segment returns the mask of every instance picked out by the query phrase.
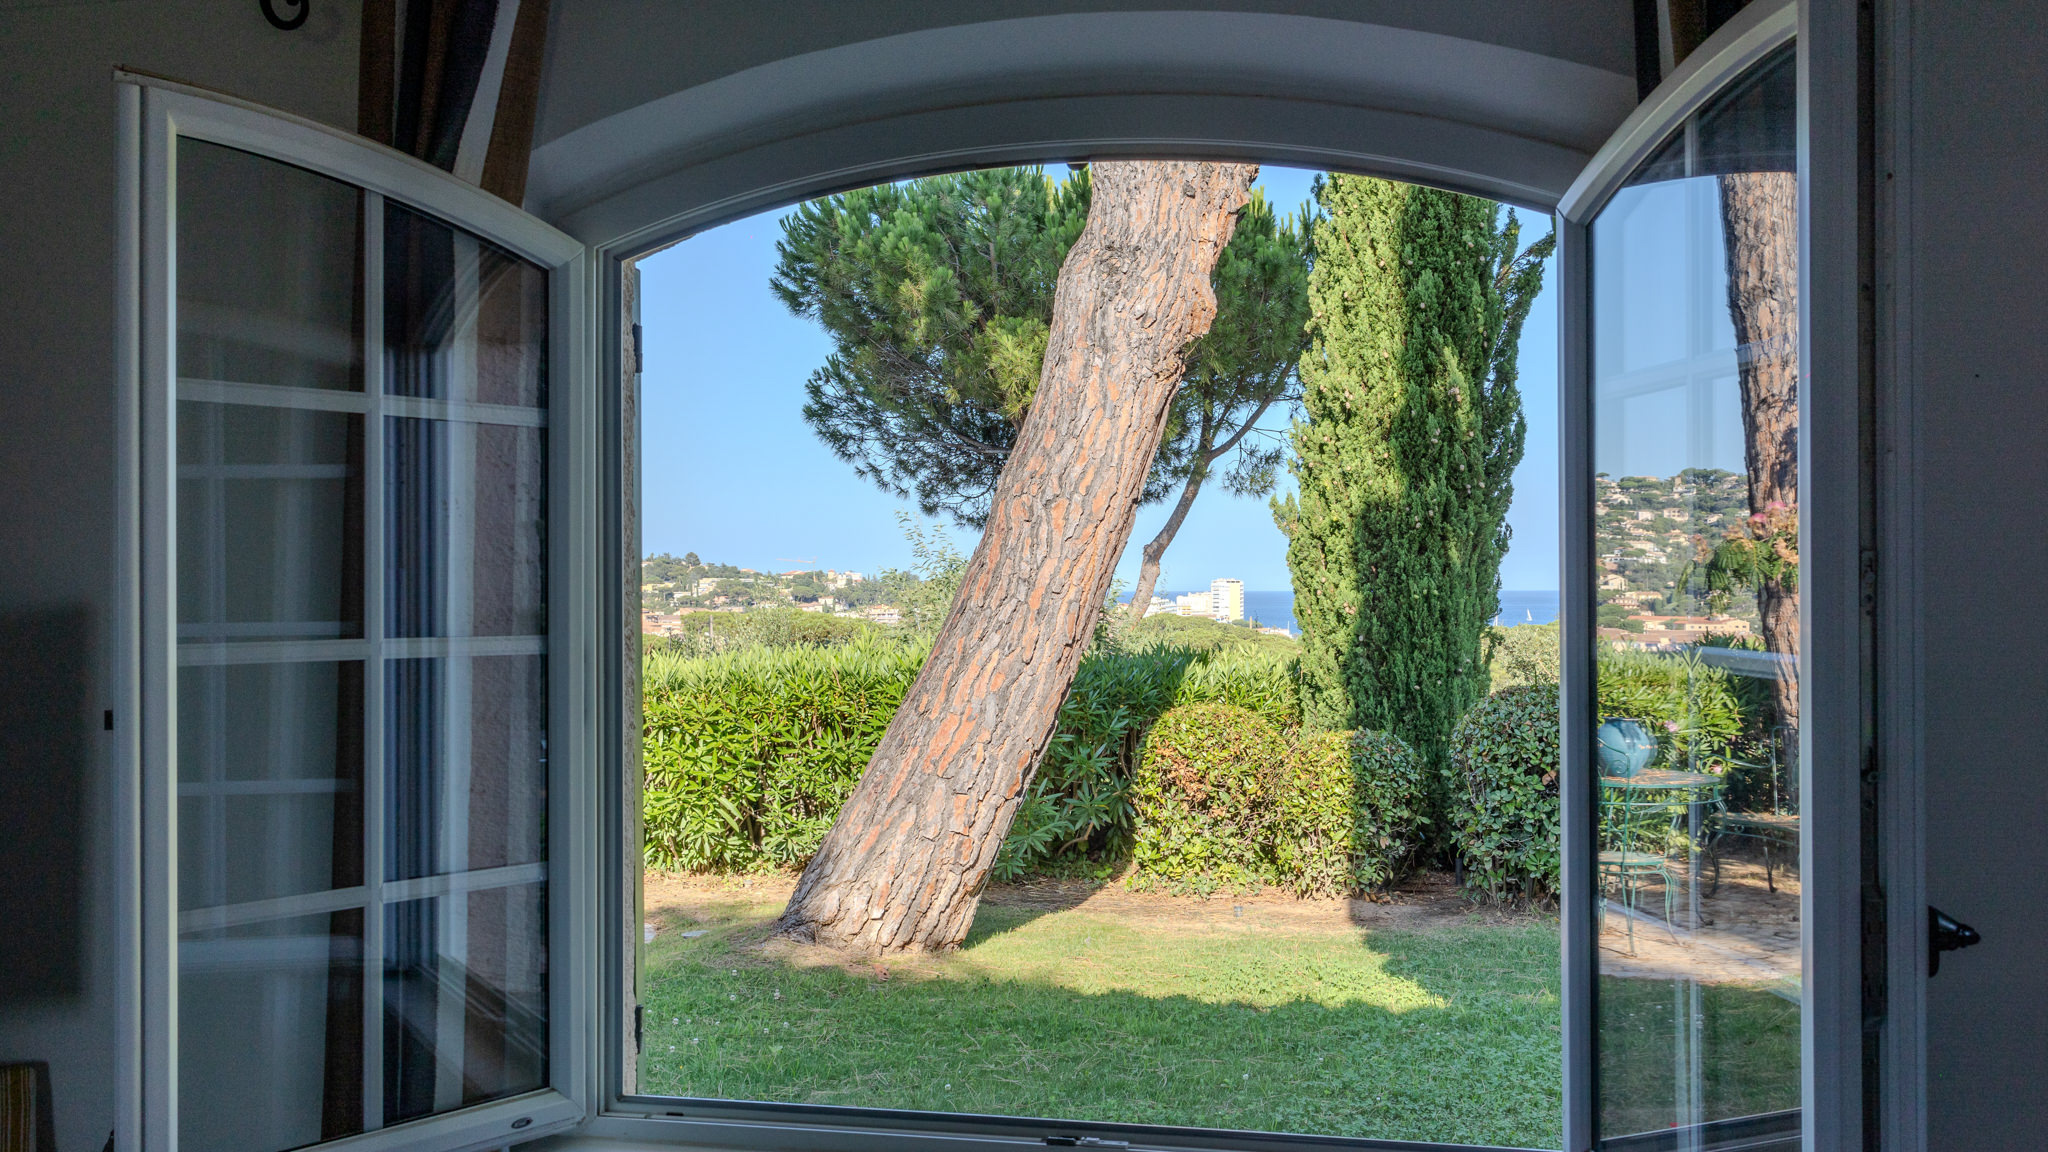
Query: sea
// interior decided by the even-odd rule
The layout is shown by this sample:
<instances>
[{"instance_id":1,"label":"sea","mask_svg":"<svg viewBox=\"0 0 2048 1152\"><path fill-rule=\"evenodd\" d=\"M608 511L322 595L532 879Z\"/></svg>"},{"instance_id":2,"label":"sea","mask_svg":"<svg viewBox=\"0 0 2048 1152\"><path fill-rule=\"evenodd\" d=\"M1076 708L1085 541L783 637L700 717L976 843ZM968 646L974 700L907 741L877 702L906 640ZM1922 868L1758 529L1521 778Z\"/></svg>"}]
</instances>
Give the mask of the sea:
<instances>
[{"instance_id":1,"label":"sea","mask_svg":"<svg viewBox=\"0 0 2048 1152\"><path fill-rule=\"evenodd\" d=\"M1544 624L1555 622L1559 614L1559 592L1555 590L1502 590L1494 623L1506 626L1529 623ZM1291 634L1300 634L1293 615L1294 593L1290 590L1245 590L1244 597L1247 617L1266 627L1284 628ZM1168 600L1193 590L1157 592Z\"/></svg>"}]
</instances>

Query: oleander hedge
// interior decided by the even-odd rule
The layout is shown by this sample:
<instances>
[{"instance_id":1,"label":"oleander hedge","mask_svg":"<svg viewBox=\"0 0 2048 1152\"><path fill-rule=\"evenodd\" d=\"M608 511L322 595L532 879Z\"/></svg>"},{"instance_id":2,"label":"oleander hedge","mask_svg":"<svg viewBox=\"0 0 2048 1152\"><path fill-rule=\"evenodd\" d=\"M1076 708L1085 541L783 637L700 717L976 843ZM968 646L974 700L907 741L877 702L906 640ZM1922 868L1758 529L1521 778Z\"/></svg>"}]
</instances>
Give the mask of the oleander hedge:
<instances>
[{"instance_id":1,"label":"oleander hedge","mask_svg":"<svg viewBox=\"0 0 2048 1152\"><path fill-rule=\"evenodd\" d=\"M852 790L928 651L922 645L884 640L860 640L835 647L755 648L710 656L652 653L645 663L643 820L646 863L658 869L727 871L801 866L809 860ZM1129 788L1147 726L1172 707L1203 702L1222 702L1286 727L1300 723L1292 659L1284 654L1153 649L1094 653L1084 660L1060 714L1056 733L996 862L995 878L1108 863L1128 852L1135 826Z\"/></svg>"}]
</instances>

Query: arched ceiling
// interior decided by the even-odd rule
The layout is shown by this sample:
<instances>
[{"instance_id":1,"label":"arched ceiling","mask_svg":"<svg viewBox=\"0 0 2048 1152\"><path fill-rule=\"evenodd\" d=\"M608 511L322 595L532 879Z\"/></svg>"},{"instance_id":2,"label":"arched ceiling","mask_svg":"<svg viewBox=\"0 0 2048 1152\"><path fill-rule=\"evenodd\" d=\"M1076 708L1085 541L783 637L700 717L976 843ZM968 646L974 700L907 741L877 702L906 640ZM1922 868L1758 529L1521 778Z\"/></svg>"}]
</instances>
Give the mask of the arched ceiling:
<instances>
[{"instance_id":1,"label":"arched ceiling","mask_svg":"<svg viewBox=\"0 0 2048 1152\"><path fill-rule=\"evenodd\" d=\"M592 243L647 242L807 196L902 175L993 163L1142 154L1215 155L1374 171L1549 209L1635 103L1631 0L1297 3L1144 11L1041 2L914 4L718 0L684 7L633 0L593 0L555 7L527 206Z\"/></svg>"}]
</instances>

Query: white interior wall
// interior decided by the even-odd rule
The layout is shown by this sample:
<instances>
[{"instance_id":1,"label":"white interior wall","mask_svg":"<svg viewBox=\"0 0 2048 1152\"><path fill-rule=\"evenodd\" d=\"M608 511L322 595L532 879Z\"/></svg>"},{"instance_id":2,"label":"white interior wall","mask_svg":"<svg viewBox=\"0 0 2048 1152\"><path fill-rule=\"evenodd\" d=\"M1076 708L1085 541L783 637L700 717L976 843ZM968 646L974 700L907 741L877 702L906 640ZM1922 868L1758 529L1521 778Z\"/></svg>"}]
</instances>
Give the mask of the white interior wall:
<instances>
[{"instance_id":1,"label":"white interior wall","mask_svg":"<svg viewBox=\"0 0 2048 1152\"><path fill-rule=\"evenodd\" d=\"M160 0L109 2L13 0L0 6L0 306L0 513L0 618L40 609L83 608L97 643L88 698L65 700L72 732L89 745L95 767L86 794L86 902L76 910L86 944L75 994L27 997L0 987L0 1060L50 1060L59 1152L99 1152L113 1128L115 946L110 736L101 731L101 710L111 706L108 647L114 554L114 393L117 106L112 70L117 64L193 82L350 129L355 123L359 0L315 0L307 25L290 34L270 28L254 0ZM6 924L0 930L28 937L79 930L79 924ZM6 652L4 660L36 660L33 652ZM33 771L35 766L0 763L0 771Z\"/></svg>"},{"instance_id":2,"label":"white interior wall","mask_svg":"<svg viewBox=\"0 0 2048 1152\"><path fill-rule=\"evenodd\" d=\"M1894 425L1910 478L1903 515L1912 526L1918 569L1905 574L1912 634L1890 638L1911 653L1919 697L1926 901L1981 930L1983 944L1944 956L1939 974L1926 982L1926 1147L1939 1150L2048 1148L2048 797L2043 717L2048 717L2048 613L2042 610L2043 573L2048 573L2048 326L2041 318L2048 291L2048 113L2042 101L2041 61L2048 58L2048 26L2039 5L1988 0L1901 3L1884 33L1891 39L1899 152L1885 182L1895 197L1897 368L1909 405ZM1902 1003L1918 990L1894 989Z\"/></svg>"}]
</instances>

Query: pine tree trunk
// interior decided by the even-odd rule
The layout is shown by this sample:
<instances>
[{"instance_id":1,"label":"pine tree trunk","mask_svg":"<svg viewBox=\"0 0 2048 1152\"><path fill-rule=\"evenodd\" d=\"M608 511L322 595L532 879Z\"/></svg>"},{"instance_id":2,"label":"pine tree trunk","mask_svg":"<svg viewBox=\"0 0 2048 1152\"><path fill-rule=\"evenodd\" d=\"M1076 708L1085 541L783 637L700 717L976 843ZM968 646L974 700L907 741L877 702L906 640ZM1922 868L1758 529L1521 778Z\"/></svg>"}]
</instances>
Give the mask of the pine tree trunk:
<instances>
[{"instance_id":1,"label":"pine tree trunk","mask_svg":"<svg viewBox=\"0 0 2048 1152\"><path fill-rule=\"evenodd\" d=\"M1208 329L1216 308L1209 277L1257 171L1256 166L1184 162L1097 163L1089 222L1061 268L1039 390L996 489L987 526L934 648L884 735L864 775L796 887L776 931L794 939L885 949L944 950L964 940L994 859L1036 769L1124 548L1182 368L1183 347Z\"/></svg>"},{"instance_id":2,"label":"pine tree trunk","mask_svg":"<svg viewBox=\"0 0 2048 1152\"><path fill-rule=\"evenodd\" d=\"M1788 172L1752 172L1720 176L1720 197L1728 277L1729 306L1740 354L1738 362L1750 512L1767 514L1772 504L1796 510L1798 497L1797 228L1796 177ZM1799 615L1797 590L1778 579L1764 579L1755 589L1766 650L1788 658L1774 688L1780 723L1798 726L1798 691Z\"/></svg>"},{"instance_id":3,"label":"pine tree trunk","mask_svg":"<svg viewBox=\"0 0 2048 1152\"><path fill-rule=\"evenodd\" d=\"M1206 465L1200 465L1188 478L1172 512L1164 526L1141 550L1141 568L1131 601L1131 619L1143 619L1154 592L1160 573L1164 553L1170 545L1184 521L1206 477Z\"/></svg>"}]
</instances>

